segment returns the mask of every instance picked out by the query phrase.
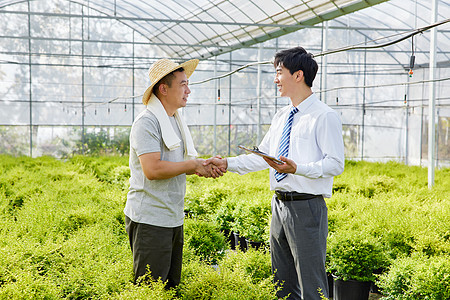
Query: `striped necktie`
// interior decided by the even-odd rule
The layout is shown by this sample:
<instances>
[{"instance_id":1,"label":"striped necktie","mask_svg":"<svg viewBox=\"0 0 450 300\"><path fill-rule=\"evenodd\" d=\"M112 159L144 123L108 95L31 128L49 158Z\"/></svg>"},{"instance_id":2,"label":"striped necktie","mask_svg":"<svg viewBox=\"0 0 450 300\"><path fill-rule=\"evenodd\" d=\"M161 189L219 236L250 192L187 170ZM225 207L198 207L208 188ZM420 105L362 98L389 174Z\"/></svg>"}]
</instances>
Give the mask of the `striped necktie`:
<instances>
[{"instance_id":1,"label":"striped necktie","mask_svg":"<svg viewBox=\"0 0 450 300\"><path fill-rule=\"evenodd\" d=\"M278 153L277 157L283 156L287 158L288 154L290 141L290 134L293 122L294 115L298 112L298 108L294 106L291 109L290 113L283 129L282 136L280 142ZM284 179L288 175L285 173L280 173L276 171L275 172L275 178L278 182Z\"/></svg>"}]
</instances>

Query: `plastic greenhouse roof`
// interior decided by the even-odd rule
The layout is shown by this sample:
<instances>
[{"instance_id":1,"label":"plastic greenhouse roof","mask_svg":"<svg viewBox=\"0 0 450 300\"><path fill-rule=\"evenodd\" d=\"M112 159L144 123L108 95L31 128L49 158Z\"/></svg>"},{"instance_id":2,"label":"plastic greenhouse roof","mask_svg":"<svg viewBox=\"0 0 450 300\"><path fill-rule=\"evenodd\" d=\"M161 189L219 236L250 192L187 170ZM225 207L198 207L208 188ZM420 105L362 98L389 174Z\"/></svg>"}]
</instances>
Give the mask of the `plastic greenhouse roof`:
<instances>
[{"instance_id":1,"label":"plastic greenhouse roof","mask_svg":"<svg viewBox=\"0 0 450 300\"><path fill-rule=\"evenodd\" d=\"M90 17L97 18L113 18L130 26L147 38L150 44L156 45L170 57L193 58L206 58L263 42L327 20L387 1L388 0L304 0L298 1L284 0L176 0L154 1L89 0L85 1L69 1L89 7ZM0 0L0 9L7 10L9 5L16 4L27 1ZM47 15L57 15L55 12Z\"/></svg>"}]
</instances>

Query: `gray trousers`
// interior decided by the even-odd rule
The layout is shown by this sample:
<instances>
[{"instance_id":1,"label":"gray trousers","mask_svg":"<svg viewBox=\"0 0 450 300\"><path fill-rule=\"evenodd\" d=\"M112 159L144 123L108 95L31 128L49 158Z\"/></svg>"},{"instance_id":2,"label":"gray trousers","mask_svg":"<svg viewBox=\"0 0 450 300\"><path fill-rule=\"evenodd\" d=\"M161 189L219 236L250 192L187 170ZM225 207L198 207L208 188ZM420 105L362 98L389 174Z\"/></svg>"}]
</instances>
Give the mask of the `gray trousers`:
<instances>
[{"instance_id":1,"label":"gray trousers","mask_svg":"<svg viewBox=\"0 0 450 300\"><path fill-rule=\"evenodd\" d=\"M183 242L183 226L172 228L160 227L134 222L125 215L125 226L128 234L133 257L134 281L147 273L147 267L151 272L151 277L156 280L159 278L166 283L167 288L174 287L180 283L181 277Z\"/></svg>"},{"instance_id":2,"label":"gray trousers","mask_svg":"<svg viewBox=\"0 0 450 300\"><path fill-rule=\"evenodd\" d=\"M321 299L317 289L320 287L324 296L328 298L328 282L325 268L326 250L326 240L328 232L327 207L322 195L309 200L287 201L281 201L274 195L272 202L272 218L270 232L270 240L272 267L275 283L283 285L277 296L284 297L290 295L288 299L299 299L306 300Z\"/></svg>"}]
</instances>

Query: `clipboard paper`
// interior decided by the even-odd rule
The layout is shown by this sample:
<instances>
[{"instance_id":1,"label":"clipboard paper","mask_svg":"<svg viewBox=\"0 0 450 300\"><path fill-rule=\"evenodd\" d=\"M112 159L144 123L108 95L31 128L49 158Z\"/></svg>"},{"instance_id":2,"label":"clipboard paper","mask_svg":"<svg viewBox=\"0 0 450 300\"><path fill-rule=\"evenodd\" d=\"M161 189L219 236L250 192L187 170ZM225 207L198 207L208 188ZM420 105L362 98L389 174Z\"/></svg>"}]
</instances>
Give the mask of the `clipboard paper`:
<instances>
[{"instance_id":1,"label":"clipboard paper","mask_svg":"<svg viewBox=\"0 0 450 300\"><path fill-rule=\"evenodd\" d=\"M280 160L275 157L269 155L261 151L256 147L255 147L252 149L247 148L241 145L238 146L238 147L244 150L260 156L263 157L265 157L272 160L273 161L279 164L284 164L284 162Z\"/></svg>"}]
</instances>

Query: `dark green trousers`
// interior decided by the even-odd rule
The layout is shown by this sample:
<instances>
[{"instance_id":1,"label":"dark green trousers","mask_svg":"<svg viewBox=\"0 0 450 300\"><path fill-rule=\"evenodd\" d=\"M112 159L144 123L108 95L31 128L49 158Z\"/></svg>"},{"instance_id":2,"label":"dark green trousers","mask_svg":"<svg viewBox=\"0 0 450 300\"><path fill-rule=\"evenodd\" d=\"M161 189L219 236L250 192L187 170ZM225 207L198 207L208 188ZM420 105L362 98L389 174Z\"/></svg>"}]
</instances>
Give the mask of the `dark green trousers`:
<instances>
[{"instance_id":1,"label":"dark green trousers","mask_svg":"<svg viewBox=\"0 0 450 300\"><path fill-rule=\"evenodd\" d=\"M139 223L134 222L125 215L125 226L128 234L133 257L133 267L135 276L134 278L135 282L149 270L153 279L160 279L165 282L167 287L174 287L180 283L182 262L183 242L183 226L171 228L162 227Z\"/></svg>"}]
</instances>

